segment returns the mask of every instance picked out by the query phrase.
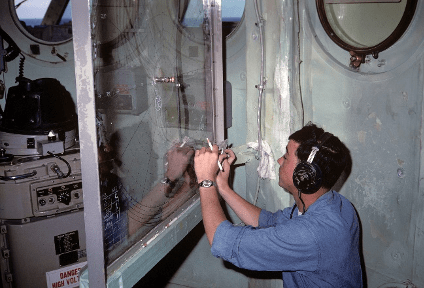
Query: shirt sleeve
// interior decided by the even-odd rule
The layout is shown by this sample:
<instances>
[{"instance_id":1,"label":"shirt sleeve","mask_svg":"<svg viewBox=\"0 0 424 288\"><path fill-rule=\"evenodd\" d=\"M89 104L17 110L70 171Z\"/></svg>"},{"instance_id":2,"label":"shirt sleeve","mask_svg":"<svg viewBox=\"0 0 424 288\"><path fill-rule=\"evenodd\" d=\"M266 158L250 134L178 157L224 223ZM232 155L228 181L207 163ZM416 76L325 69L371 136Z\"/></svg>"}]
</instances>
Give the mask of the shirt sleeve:
<instances>
[{"instance_id":1,"label":"shirt sleeve","mask_svg":"<svg viewBox=\"0 0 424 288\"><path fill-rule=\"evenodd\" d=\"M315 271L318 267L319 250L314 236L302 222L300 216L284 222L284 217L279 220L268 212L261 213L260 217L263 222L261 226L257 228L250 226L234 226L228 220L221 223L216 230L211 249L213 255L229 262L241 268L260 271Z\"/></svg>"},{"instance_id":2,"label":"shirt sleeve","mask_svg":"<svg viewBox=\"0 0 424 288\"><path fill-rule=\"evenodd\" d=\"M277 212L273 213L263 209L260 214L259 216L258 225L259 228L263 228L277 225L280 222L284 221L289 220L291 208L287 208L282 211L283 210L278 210Z\"/></svg>"}]
</instances>

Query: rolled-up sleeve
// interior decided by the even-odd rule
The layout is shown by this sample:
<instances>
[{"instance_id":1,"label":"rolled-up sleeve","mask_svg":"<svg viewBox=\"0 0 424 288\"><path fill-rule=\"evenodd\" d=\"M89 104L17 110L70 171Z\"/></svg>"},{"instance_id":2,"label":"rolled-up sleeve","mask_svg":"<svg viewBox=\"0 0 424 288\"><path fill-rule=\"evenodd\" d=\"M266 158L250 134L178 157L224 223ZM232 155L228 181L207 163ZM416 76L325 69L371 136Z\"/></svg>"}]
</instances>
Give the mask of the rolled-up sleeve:
<instances>
[{"instance_id":1,"label":"rolled-up sleeve","mask_svg":"<svg viewBox=\"0 0 424 288\"><path fill-rule=\"evenodd\" d=\"M313 270L317 268L319 250L313 236L306 227L303 229L298 229L299 225L295 225L294 221L287 221L287 223L264 228L257 228L250 226L234 226L228 220L222 222L218 227L215 233L212 245L211 251L214 256L230 262L238 267L246 269L262 271L266 270L271 271L304 270ZM268 220L262 224L271 224Z\"/></svg>"},{"instance_id":2,"label":"rolled-up sleeve","mask_svg":"<svg viewBox=\"0 0 424 288\"><path fill-rule=\"evenodd\" d=\"M233 226L227 219L221 223L218 227L215 233L212 245L211 251L214 256L229 261L232 257L233 246L238 242L238 237L239 239L242 232L242 227Z\"/></svg>"},{"instance_id":3,"label":"rolled-up sleeve","mask_svg":"<svg viewBox=\"0 0 424 288\"><path fill-rule=\"evenodd\" d=\"M288 211L292 209L286 209L284 210L278 210L277 212L273 213L266 210L261 210L261 211L258 222L258 227L260 228L274 226L278 224L280 222L285 221L289 219L289 213Z\"/></svg>"}]
</instances>

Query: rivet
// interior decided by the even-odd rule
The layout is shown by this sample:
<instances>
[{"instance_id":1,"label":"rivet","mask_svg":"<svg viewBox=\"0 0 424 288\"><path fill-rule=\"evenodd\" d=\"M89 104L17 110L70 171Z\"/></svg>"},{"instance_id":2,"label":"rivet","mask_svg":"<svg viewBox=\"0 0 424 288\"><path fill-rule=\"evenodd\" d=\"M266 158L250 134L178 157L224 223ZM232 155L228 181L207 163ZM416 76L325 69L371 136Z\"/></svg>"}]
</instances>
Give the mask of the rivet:
<instances>
[{"instance_id":1,"label":"rivet","mask_svg":"<svg viewBox=\"0 0 424 288\"><path fill-rule=\"evenodd\" d=\"M406 173L405 172L403 168L398 168L397 171L397 176L402 179L403 178L404 178Z\"/></svg>"}]
</instances>

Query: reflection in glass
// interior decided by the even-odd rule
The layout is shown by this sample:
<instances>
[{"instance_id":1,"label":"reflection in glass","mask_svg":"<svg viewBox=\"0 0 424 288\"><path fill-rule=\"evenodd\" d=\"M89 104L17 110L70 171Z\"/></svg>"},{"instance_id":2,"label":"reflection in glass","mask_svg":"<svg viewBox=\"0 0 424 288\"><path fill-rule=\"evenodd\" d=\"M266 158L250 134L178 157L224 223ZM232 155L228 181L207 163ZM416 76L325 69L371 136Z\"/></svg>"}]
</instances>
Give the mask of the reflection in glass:
<instances>
[{"instance_id":1,"label":"reflection in glass","mask_svg":"<svg viewBox=\"0 0 424 288\"><path fill-rule=\"evenodd\" d=\"M239 22L241 19L243 15L245 6L245 0L227 0L221 2L222 6L222 21L225 22Z\"/></svg>"},{"instance_id":2,"label":"reflection in glass","mask_svg":"<svg viewBox=\"0 0 424 288\"><path fill-rule=\"evenodd\" d=\"M227 0L225 1L221 1L222 7L222 27L223 37L227 37L233 31L237 28L241 21L244 13L245 4L245 0Z\"/></svg>"},{"instance_id":3,"label":"reflection in glass","mask_svg":"<svg viewBox=\"0 0 424 288\"><path fill-rule=\"evenodd\" d=\"M100 174L105 236L104 240L108 264L117 258L133 244L173 213L185 202L198 192L193 168L194 149L206 145L206 138L213 139L212 123L211 66L210 20L201 0L184 1L166 0L145 1L121 0L98 0L93 2L91 19L92 23L96 102L98 131Z\"/></svg>"},{"instance_id":4,"label":"reflection in glass","mask_svg":"<svg viewBox=\"0 0 424 288\"><path fill-rule=\"evenodd\" d=\"M342 4L325 4L325 12L329 23L338 37L351 46L361 48L371 47L380 43L390 36L399 24L404 13L407 1L405 0L398 3L382 3Z\"/></svg>"},{"instance_id":5,"label":"reflection in glass","mask_svg":"<svg viewBox=\"0 0 424 288\"><path fill-rule=\"evenodd\" d=\"M53 0L49 1L35 0L14 0L14 6L16 14L22 27L33 36L37 39L52 43L62 42L72 38L72 25L71 4L71 0Z\"/></svg>"}]
</instances>

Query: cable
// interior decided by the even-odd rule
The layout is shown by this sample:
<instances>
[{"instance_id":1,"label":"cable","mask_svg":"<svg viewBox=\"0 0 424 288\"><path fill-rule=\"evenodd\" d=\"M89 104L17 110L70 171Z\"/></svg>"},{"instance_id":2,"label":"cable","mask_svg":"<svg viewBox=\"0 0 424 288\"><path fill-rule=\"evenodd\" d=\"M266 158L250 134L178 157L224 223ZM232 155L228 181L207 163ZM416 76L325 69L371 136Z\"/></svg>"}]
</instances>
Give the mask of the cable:
<instances>
[{"instance_id":1,"label":"cable","mask_svg":"<svg viewBox=\"0 0 424 288\"><path fill-rule=\"evenodd\" d=\"M264 74L265 58L264 53L263 30L262 28L263 24L263 17L259 14L258 1L254 0L254 4L257 21L257 25L259 29L259 35L261 50L261 57L260 80L260 84L255 86L259 89L258 104L257 121L258 131L258 152L261 158L262 154L262 127L261 120L262 100L264 88L265 87ZM259 195L260 187L260 177L258 174L258 179L256 192L253 204L256 204Z\"/></svg>"},{"instance_id":2,"label":"cable","mask_svg":"<svg viewBox=\"0 0 424 288\"><path fill-rule=\"evenodd\" d=\"M300 15L299 8L300 10L299 3L301 1L297 1L297 20L298 24L297 43L297 49L299 60L299 68L297 74L298 72L298 85L301 108L301 110L302 116L301 123L302 128L304 125L305 119L305 115L302 91L301 82L301 65L302 61L300 60L301 58L300 38L301 25L300 20Z\"/></svg>"},{"instance_id":3,"label":"cable","mask_svg":"<svg viewBox=\"0 0 424 288\"><path fill-rule=\"evenodd\" d=\"M265 59L264 52L263 31L262 27L263 25L263 21L262 17L259 13L258 2L257 0L254 0L256 16L257 20L257 25L259 29L259 35L261 50L261 60L260 77L260 81L259 85L255 86L257 87L259 91L258 104L257 123L258 127L258 150L261 156L262 145L262 141L261 120L262 100L263 92L265 86L264 75L264 65Z\"/></svg>"},{"instance_id":4,"label":"cable","mask_svg":"<svg viewBox=\"0 0 424 288\"><path fill-rule=\"evenodd\" d=\"M301 197L301 191L302 190L298 189L298 196L303 206L303 207L302 211L303 210L302 214L305 214L307 209L305 209L305 204L302 198Z\"/></svg>"},{"instance_id":5,"label":"cable","mask_svg":"<svg viewBox=\"0 0 424 288\"><path fill-rule=\"evenodd\" d=\"M72 170L70 165L66 160L59 156L49 151L47 151L48 154L57 158L62 161L67 165L68 169L68 173L64 176L59 176L59 178L65 178L69 177L69 174L70 176Z\"/></svg>"},{"instance_id":6,"label":"cable","mask_svg":"<svg viewBox=\"0 0 424 288\"><path fill-rule=\"evenodd\" d=\"M19 74L18 78L20 79L24 77L24 67L25 57L21 52L21 56L22 56L19 61Z\"/></svg>"}]
</instances>

